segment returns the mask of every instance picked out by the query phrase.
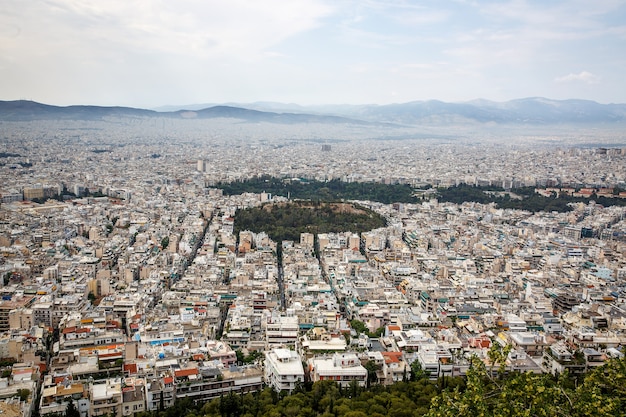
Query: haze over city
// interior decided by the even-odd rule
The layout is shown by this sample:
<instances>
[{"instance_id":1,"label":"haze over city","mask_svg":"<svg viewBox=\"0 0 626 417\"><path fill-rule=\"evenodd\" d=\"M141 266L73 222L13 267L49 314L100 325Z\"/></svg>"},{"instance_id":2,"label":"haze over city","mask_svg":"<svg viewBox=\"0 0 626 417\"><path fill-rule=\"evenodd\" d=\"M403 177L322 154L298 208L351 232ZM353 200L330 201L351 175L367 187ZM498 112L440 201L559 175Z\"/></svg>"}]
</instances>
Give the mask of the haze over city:
<instances>
[{"instance_id":1,"label":"haze over city","mask_svg":"<svg viewBox=\"0 0 626 417\"><path fill-rule=\"evenodd\" d=\"M123 1L37 0L5 2L0 12L0 89L3 100L28 99L54 105L87 104L144 107L206 103L272 101L303 104L374 103L381 104L433 99L456 102L482 98L499 101L536 96L558 99L580 98L606 103L626 103L626 86L622 79L626 69L626 4L615 0L581 1L452 1L448 2L351 0L245 1Z\"/></svg>"}]
</instances>

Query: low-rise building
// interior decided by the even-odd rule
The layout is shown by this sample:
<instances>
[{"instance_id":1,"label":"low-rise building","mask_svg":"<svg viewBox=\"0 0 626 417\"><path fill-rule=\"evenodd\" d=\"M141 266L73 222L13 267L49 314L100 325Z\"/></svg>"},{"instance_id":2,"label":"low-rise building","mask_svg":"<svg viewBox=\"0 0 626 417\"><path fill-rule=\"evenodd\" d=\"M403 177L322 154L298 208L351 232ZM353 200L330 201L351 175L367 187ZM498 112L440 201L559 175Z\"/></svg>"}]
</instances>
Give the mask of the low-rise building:
<instances>
[{"instance_id":1,"label":"low-rise building","mask_svg":"<svg viewBox=\"0 0 626 417\"><path fill-rule=\"evenodd\" d=\"M265 383L279 392L284 391L291 393L296 387L300 383L304 382L304 369L299 355L295 352L288 349L274 349L266 353L265 368Z\"/></svg>"},{"instance_id":2,"label":"low-rise building","mask_svg":"<svg viewBox=\"0 0 626 417\"><path fill-rule=\"evenodd\" d=\"M309 359L308 363L311 380L314 382L326 380L332 380L344 387L346 387L355 382L363 388L366 384L368 372L366 368L362 366L360 361L356 354L352 353L337 353L330 357L318 357Z\"/></svg>"}]
</instances>

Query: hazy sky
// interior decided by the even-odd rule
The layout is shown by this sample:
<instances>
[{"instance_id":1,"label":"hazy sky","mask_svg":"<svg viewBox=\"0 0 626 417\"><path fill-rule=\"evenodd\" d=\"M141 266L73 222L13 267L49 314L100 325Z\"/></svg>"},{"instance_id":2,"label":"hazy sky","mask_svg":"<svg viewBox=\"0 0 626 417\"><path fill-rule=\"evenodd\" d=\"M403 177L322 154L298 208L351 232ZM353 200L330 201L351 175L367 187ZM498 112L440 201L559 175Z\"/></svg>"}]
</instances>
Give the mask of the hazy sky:
<instances>
[{"instance_id":1,"label":"hazy sky","mask_svg":"<svg viewBox=\"0 0 626 417\"><path fill-rule=\"evenodd\" d=\"M560 0L496 1L434 0L426 1L322 0L0 0L0 100L29 99L51 104L87 104L153 107L168 104L269 101L292 102L300 104L386 103L433 99L460 101L483 98L499 101L532 96L591 99L604 103L615 102L626 103L626 0Z\"/></svg>"}]
</instances>

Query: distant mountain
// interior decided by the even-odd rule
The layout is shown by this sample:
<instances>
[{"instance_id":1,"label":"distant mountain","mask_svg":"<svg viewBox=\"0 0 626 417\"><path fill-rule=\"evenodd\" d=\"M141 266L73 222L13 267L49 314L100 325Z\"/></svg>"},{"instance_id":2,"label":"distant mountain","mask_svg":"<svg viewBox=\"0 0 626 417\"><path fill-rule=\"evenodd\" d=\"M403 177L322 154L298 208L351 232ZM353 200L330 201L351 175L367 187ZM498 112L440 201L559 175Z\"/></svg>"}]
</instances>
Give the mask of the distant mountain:
<instances>
[{"instance_id":1,"label":"distant mountain","mask_svg":"<svg viewBox=\"0 0 626 417\"><path fill-rule=\"evenodd\" d=\"M305 106L283 105L282 111L304 112L322 114L333 114L362 120L412 125L430 125L470 123L527 124L567 124L578 123L589 124L626 122L626 104L601 104L593 101L581 100L553 100L542 98L526 98L503 102L497 102L481 99L458 103L448 103L436 100L422 101L384 105L343 105ZM236 106L260 110L264 110L264 103L254 103L250 104L239 104ZM277 103L271 103L273 109L279 109Z\"/></svg>"},{"instance_id":2,"label":"distant mountain","mask_svg":"<svg viewBox=\"0 0 626 417\"><path fill-rule=\"evenodd\" d=\"M197 110L184 110L161 112L150 110L125 107L79 106L70 106L64 107L48 105L30 101L18 100L20 101L0 101L0 121L66 120L104 120L108 118L160 118L200 119L227 118L251 122L268 122L285 124L304 123L321 123L368 124L372 123L339 116L293 113L279 113L255 110L238 107L226 106L215 106Z\"/></svg>"},{"instance_id":3,"label":"distant mountain","mask_svg":"<svg viewBox=\"0 0 626 417\"><path fill-rule=\"evenodd\" d=\"M336 123L359 124L370 124L374 123L379 124L375 121L369 122L332 115L324 115L301 113L280 113L248 109L240 107L224 106L215 106L195 111L187 110L180 110L176 112L159 114L169 116L178 115L184 118L199 118L203 119L216 118L229 118L243 120L251 122L265 122L286 124L305 123Z\"/></svg>"},{"instance_id":4,"label":"distant mountain","mask_svg":"<svg viewBox=\"0 0 626 417\"><path fill-rule=\"evenodd\" d=\"M79 106L58 107L29 101L0 101L0 120L38 120L53 119L98 120L114 117L147 118L159 117L189 119L227 118L250 122L264 122L288 124L297 123L330 123L407 125L411 126L476 124L529 125L573 124L610 124L626 122L626 104L605 104L584 100L553 100L542 98L525 98L503 102L495 102L482 99L459 103L449 103L433 100L384 105L343 105L305 106L268 102L258 102L246 104L218 105L165 106L166 111L160 111L121 107Z\"/></svg>"},{"instance_id":5,"label":"distant mountain","mask_svg":"<svg viewBox=\"0 0 626 417\"><path fill-rule=\"evenodd\" d=\"M78 105L63 107L43 104L32 101L20 100L16 101L0 101L0 120L13 121L50 120L58 119L73 120L100 120L106 117L153 117L159 114L153 111L141 109L122 107L112 107L84 106Z\"/></svg>"}]
</instances>

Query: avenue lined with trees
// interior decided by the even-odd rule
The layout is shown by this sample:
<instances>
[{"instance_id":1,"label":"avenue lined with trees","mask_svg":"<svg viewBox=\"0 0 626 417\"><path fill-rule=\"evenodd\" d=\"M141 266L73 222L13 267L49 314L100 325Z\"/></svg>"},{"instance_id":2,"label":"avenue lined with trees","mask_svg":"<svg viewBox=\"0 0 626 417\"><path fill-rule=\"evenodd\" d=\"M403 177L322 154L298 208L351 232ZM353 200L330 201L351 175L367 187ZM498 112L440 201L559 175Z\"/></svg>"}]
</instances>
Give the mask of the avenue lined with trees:
<instances>
[{"instance_id":1,"label":"avenue lined with trees","mask_svg":"<svg viewBox=\"0 0 626 417\"><path fill-rule=\"evenodd\" d=\"M420 201L419 193L425 190L434 190L428 184L419 192L407 184L395 184L344 182L337 179L325 182L313 180L291 179L283 179L267 176L263 176L239 182L221 183L216 186L229 196L246 192L257 193L266 193L274 195L318 202L327 202L347 200L361 200L376 201L384 204L399 203L415 203ZM564 194L559 195L555 193L547 197L535 192L535 187L514 188L509 190L496 186L479 186L462 183L456 186L436 188L430 195L442 202L461 204L465 202L474 202L484 204L495 203L497 208L526 210L533 212L546 211L568 212L572 210L569 203L586 203L593 201L604 206L626 206L626 199L616 197L622 190L615 188L611 197L593 194L589 197L576 197Z\"/></svg>"}]
</instances>

